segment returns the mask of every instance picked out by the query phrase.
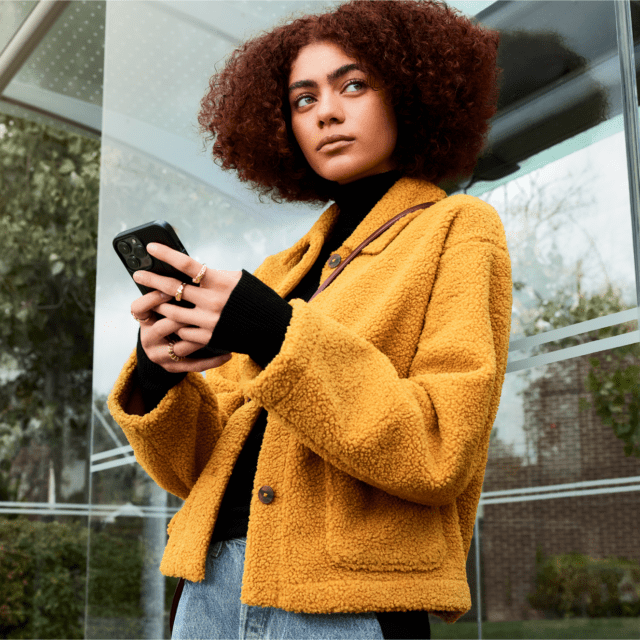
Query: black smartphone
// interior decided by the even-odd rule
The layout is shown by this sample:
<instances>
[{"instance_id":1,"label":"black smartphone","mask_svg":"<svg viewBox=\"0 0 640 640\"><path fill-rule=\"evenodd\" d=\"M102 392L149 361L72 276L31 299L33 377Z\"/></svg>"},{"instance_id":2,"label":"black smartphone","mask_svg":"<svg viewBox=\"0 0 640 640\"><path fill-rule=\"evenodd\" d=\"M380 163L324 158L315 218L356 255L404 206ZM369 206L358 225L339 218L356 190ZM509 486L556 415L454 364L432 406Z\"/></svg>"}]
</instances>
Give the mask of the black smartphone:
<instances>
[{"instance_id":1,"label":"black smartphone","mask_svg":"<svg viewBox=\"0 0 640 640\"><path fill-rule=\"evenodd\" d=\"M153 242L163 244L186 255L189 255L171 225L163 220L156 220L119 233L113 240L113 247L130 275L139 270L147 270L162 276L175 278L192 286L200 286L192 282L192 278L166 263L151 256L146 250L146 245ZM193 358L210 358L228 354L228 351L208 347L204 347L186 357ZM185 300L177 301L173 297L166 302L187 308L194 308L194 304ZM154 290L133 281L143 295ZM175 334L169 334L176 342L181 339ZM165 317L158 313L159 318Z\"/></svg>"}]
</instances>

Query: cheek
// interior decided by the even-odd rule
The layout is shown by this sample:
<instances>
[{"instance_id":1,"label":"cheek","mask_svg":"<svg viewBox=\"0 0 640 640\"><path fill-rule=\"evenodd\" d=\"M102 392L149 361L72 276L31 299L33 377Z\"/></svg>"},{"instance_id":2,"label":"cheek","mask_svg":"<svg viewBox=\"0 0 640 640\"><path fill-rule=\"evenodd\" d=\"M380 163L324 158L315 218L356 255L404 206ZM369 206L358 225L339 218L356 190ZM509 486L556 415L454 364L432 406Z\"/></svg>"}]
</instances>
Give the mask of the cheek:
<instances>
[{"instance_id":1,"label":"cheek","mask_svg":"<svg viewBox=\"0 0 640 640\"><path fill-rule=\"evenodd\" d=\"M297 120L292 121L292 130L295 138L301 150L302 150L305 154L309 146L309 137L305 130L304 126L300 123L299 119L295 119Z\"/></svg>"}]
</instances>

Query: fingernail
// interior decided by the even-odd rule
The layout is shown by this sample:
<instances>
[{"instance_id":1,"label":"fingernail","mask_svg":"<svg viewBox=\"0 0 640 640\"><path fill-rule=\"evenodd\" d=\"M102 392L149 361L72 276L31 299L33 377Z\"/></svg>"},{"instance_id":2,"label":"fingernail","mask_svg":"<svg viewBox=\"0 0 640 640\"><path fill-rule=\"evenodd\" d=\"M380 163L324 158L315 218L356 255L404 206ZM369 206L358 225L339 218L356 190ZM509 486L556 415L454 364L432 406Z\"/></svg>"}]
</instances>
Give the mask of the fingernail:
<instances>
[{"instance_id":1,"label":"fingernail","mask_svg":"<svg viewBox=\"0 0 640 640\"><path fill-rule=\"evenodd\" d=\"M146 247L147 251L153 253L156 249L157 246L156 243L149 243Z\"/></svg>"},{"instance_id":2,"label":"fingernail","mask_svg":"<svg viewBox=\"0 0 640 640\"><path fill-rule=\"evenodd\" d=\"M161 297L168 299L172 297L171 295L164 292L161 292Z\"/></svg>"}]
</instances>

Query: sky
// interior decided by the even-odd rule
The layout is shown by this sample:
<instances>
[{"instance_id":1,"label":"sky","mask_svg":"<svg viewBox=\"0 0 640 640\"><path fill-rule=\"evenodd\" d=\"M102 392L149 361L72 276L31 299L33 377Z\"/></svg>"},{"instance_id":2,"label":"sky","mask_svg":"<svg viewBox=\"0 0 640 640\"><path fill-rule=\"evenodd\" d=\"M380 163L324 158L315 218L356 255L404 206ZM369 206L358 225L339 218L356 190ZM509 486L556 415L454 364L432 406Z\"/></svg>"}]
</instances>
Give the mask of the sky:
<instances>
[{"instance_id":1,"label":"sky","mask_svg":"<svg viewBox=\"0 0 640 640\"><path fill-rule=\"evenodd\" d=\"M494 0L454 0L452 1L446 1L446 4L450 6L458 9L469 16L473 16L483 10L490 5L494 3Z\"/></svg>"}]
</instances>

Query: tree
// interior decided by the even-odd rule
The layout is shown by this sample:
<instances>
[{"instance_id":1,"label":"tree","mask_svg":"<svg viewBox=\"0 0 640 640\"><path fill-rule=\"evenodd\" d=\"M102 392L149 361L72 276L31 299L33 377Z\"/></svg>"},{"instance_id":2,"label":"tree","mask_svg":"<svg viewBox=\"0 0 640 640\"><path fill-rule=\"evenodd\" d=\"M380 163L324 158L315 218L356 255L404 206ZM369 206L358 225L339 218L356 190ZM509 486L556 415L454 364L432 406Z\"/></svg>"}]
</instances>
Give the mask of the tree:
<instances>
[{"instance_id":1,"label":"tree","mask_svg":"<svg viewBox=\"0 0 640 640\"><path fill-rule=\"evenodd\" d=\"M3 319L0 328L0 394L0 500L15 499L19 488L9 486L7 475L11 459L28 440L47 443L52 449L57 492L61 486L63 467L75 452L81 460L86 457L90 421L100 153L100 142L0 113L0 313Z\"/></svg>"},{"instance_id":2,"label":"tree","mask_svg":"<svg viewBox=\"0 0 640 640\"><path fill-rule=\"evenodd\" d=\"M636 343L590 357L590 370L584 387L591 393L592 403L580 398L580 411L594 408L602 423L610 426L618 438L624 442L624 452L626 456L640 457L640 350L640 345ZM539 332L537 328L542 323L552 329L564 327L619 312L631 308L621 300L621 292L610 284L605 291L587 296L580 295L577 301L568 292L561 292L549 300L541 300L537 314L533 315L525 327L525 335L533 335ZM541 345L536 349L543 353L548 352L627 333L634 329L634 322L627 322Z\"/></svg>"},{"instance_id":3,"label":"tree","mask_svg":"<svg viewBox=\"0 0 640 640\"><path fill-rule=\"evenodd\" d=\"M596 184L596 175L583 170L579 181L570 173L564 178L543 182L538 171L528 175L528 184L517 180L513 186L519 190L518 196L507 198L506 188L502 189L502 203L497 190L482 197L499 209L508 239L514 240L510 248L511 252L514 290L514 324L521 335L530 336L630 309L636 305L631 301L624 302L623 291L612 284L596 241L587 228L576 221L574 212L585 212L594 200L587 200L590 185ZM592 398L592 403L580 400L581 411L593 407L602 422L612 427L617 437L623 441L625 455L640 457L640 368L637 363L640 355L640 344L617 347L613 352L590 358L591 369L584 383ZM633 322L609 327L534 347L531 355L549 352L633 331ZM573 225L572 233L581 233L587 238L588 249L575 259L575 263L567 265L565 253L558 250L557 240L559 230L569 224ZM584 288L585 272L596 274L590 279L593 283L598 275L602 277L599 287L591 286L589 292ZM544 243L550 244L545 251Z\"/></svg>"}]
</instances>

